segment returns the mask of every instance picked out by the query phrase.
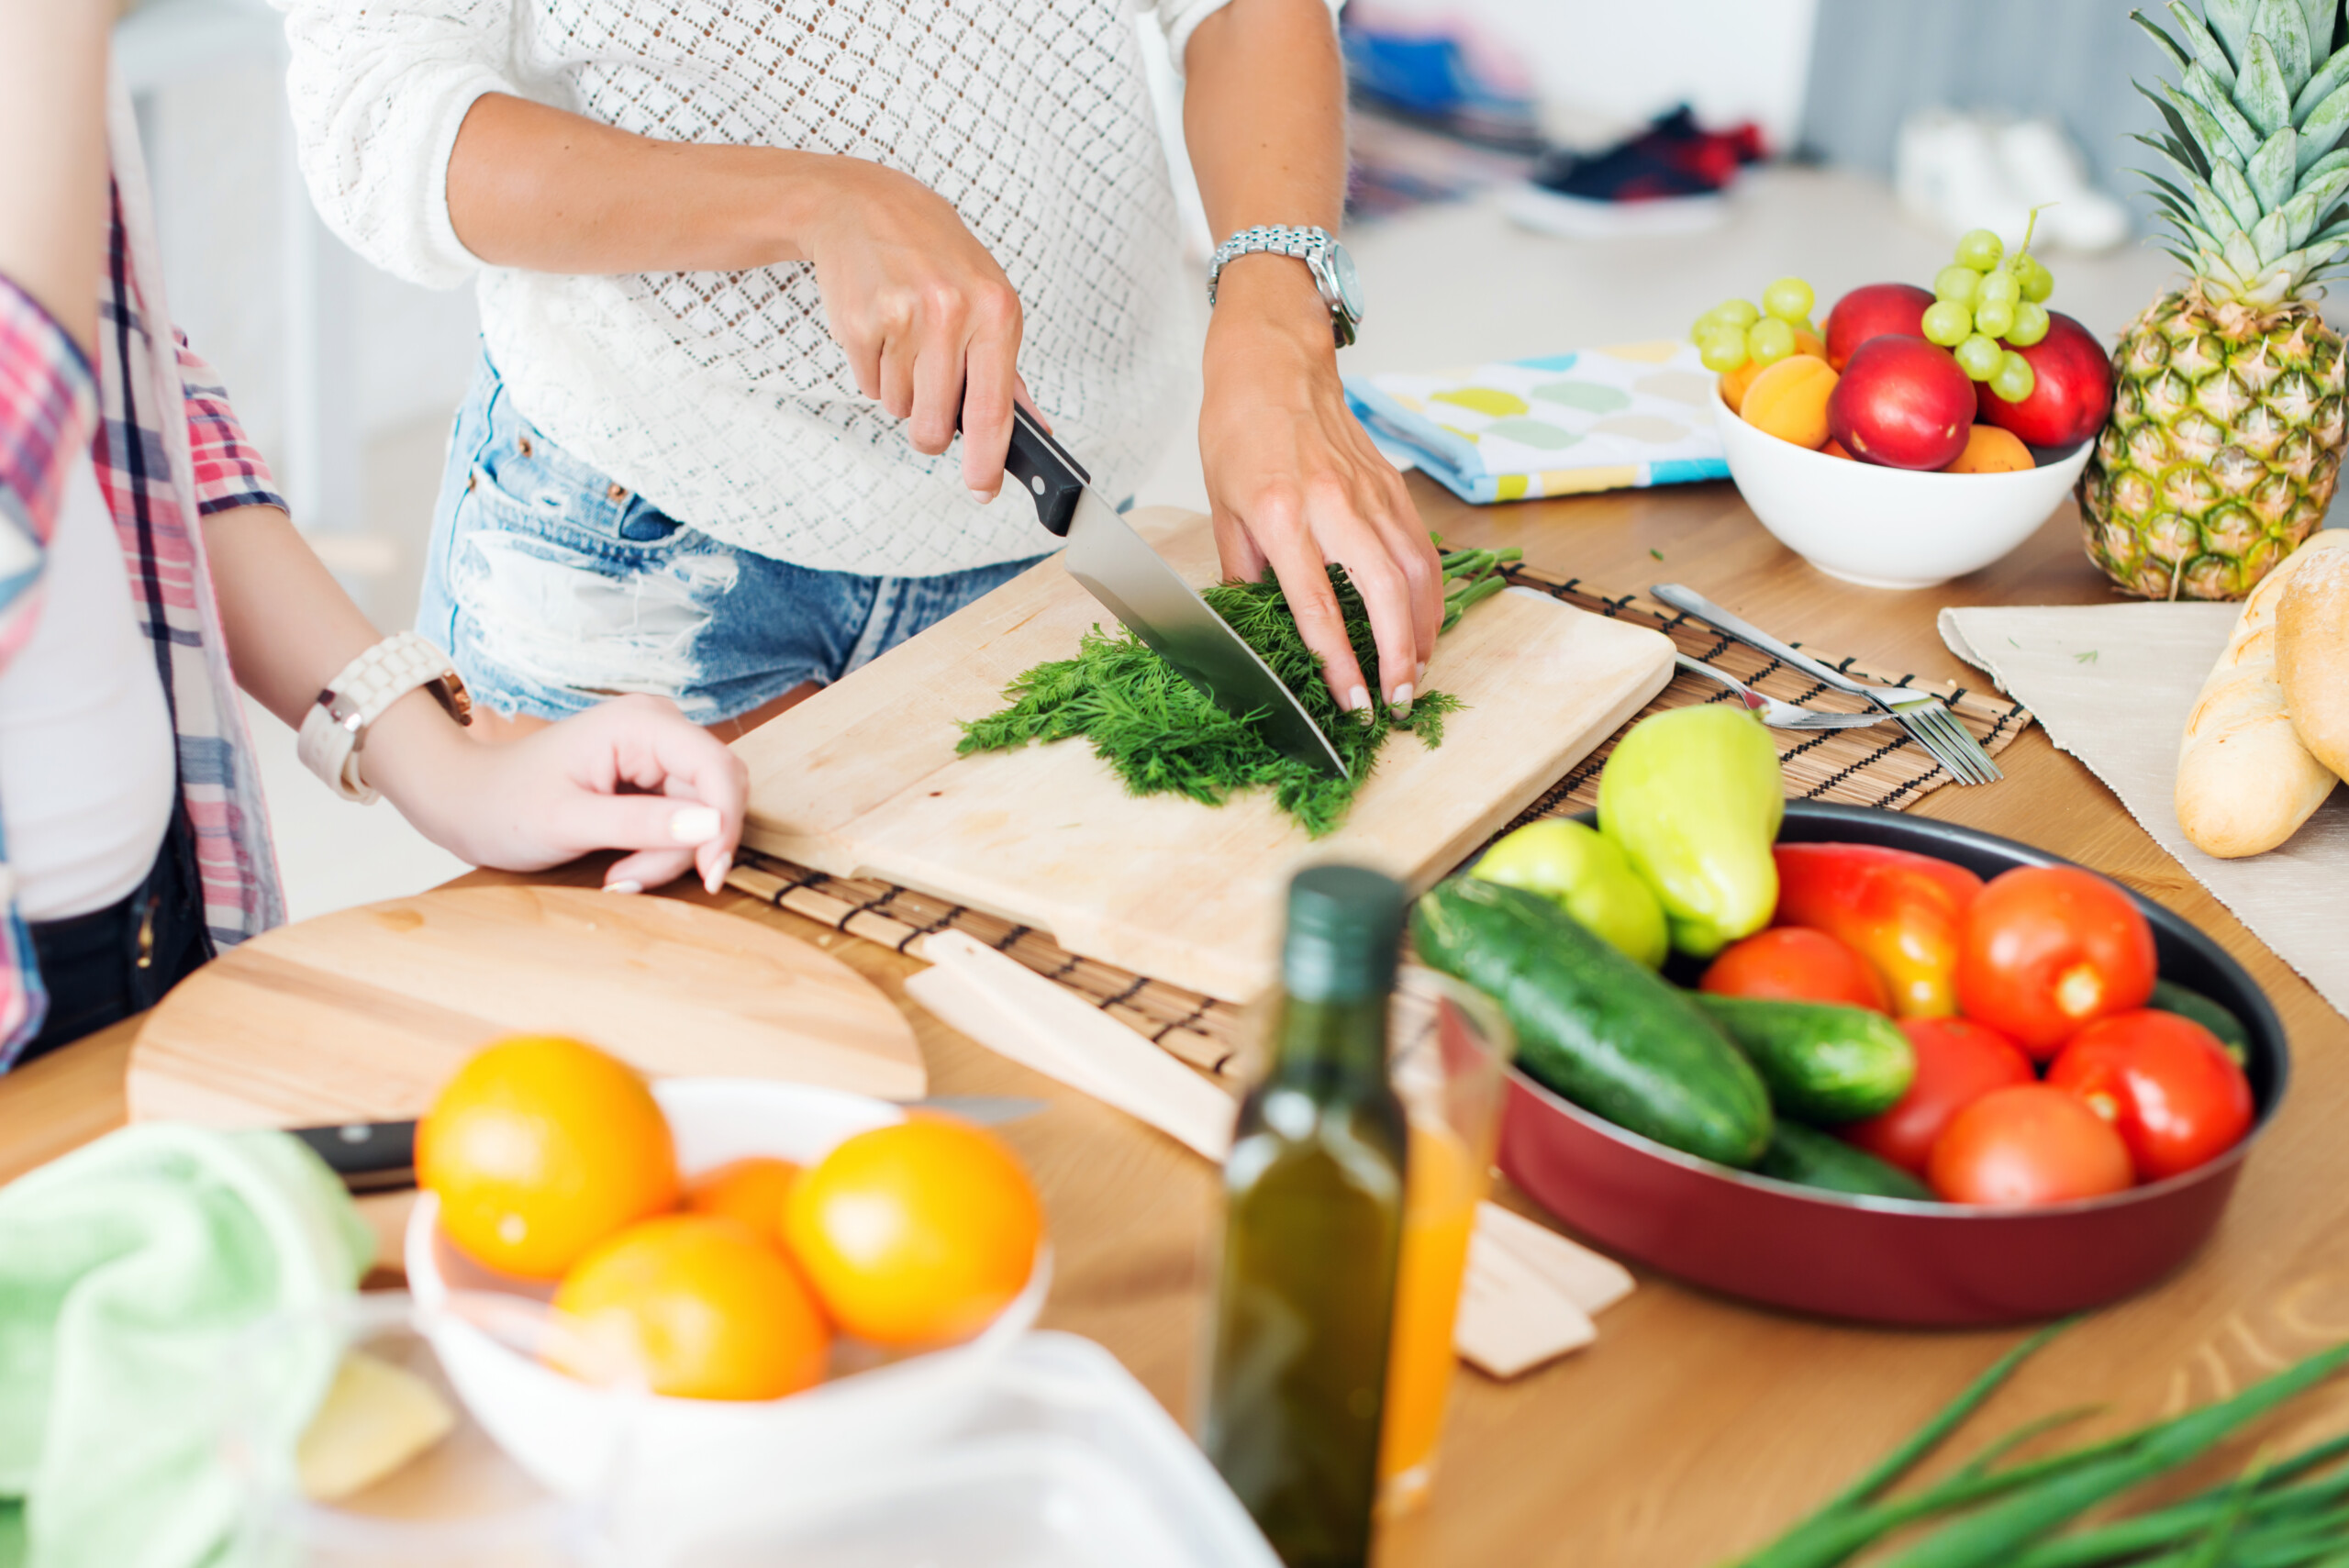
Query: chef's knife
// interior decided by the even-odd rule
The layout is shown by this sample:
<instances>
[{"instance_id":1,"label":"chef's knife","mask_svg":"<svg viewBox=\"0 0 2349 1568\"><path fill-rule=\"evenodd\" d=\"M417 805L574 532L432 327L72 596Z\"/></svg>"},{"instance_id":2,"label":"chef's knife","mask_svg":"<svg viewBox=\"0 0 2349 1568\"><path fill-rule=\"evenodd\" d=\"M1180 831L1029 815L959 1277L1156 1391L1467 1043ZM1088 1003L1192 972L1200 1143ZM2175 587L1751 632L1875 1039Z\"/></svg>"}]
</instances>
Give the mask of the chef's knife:
<instances>
[{"instance_id":1,"label":"chef's knife","mask_svg":"<svg viewBox=\"0 0 2349 1568\"><path fill-rule=\"evenodd\" d=\"M1243 639L1138 535L1125 518L1089 488L1089 474L1026 410L1016 406L1005 472L1028 488L1044 528L1067 540L1064 562L1071 574L1127 627L1195 686L1229 713L1261 723L1265 737L1284 753L1342 778L1347 771L1334 746L1293 694Z\"/></svg>"},{"instance_id":2,"label":"chef's knife","mask_svg":"<svg viewBox=\"0 0 2349 1568\"><path fill-rule=\"evenodd\" d=\"M319 1155L354 1195L400 1190L415 1185L414 1159L415 1120L392 1120L299 1128L289 1130ZM999 1125L1022 1118L1046 1108L1045 1102L1031 1097L1008 1095L938 1095L906 1103L906 1108L941 1111L981 1125Z\"/></svg>"}]
</instances>

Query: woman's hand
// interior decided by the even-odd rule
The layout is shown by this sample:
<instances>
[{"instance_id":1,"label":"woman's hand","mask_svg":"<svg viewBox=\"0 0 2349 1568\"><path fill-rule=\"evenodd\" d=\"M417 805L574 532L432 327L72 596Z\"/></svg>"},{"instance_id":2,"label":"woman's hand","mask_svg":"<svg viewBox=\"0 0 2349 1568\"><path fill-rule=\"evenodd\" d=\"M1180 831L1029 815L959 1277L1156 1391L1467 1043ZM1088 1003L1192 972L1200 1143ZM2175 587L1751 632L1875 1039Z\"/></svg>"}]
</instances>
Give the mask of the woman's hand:
<instances>
[{"instance_id":1,"label":"woman's hand","mask_svg":"<svg viewBox=\"0 0 2349 1568\"><path fill-rule=\"evenodd\" d=\"M747 773L739 757L663 699L640 695L619 697L557 724L507 741L479 742L453 725L425 693L404 697L370 729L361 771L428 837L472 863L518 872L537 871L606 848L634 851L606 870L604 885L609 891L636 892L666 883L691 869L712 894L721 885L740 838L747 801Z\"/></svg>"},{"instance_id":2,"label":"woman's hand","mask_svg":"<svg viewBox=\"0 0 2349 1568\"><path fill-rule=\"evenodd\" d=\"M1227 576L1253 579L1272 566L1306 642L1323 661L1325 677L1342 709L1366 707L1370 697L1323 567L1341 563L1364 598L1376 642L1382 701L1408 711L1442 624L1442 587L1440 560L1395 469L1374 446L1346 405L1326 309L1304 265L1289 257L1261 255L1238 258L1224 270L1207 348L1200 447L1222 569Z\"/></svg>"},{"instance_id":3,"label":"woman's hand","mask_svg":"<svg viewBox=\"0 0 2349 1568\"><path fill-rule=\"evenodd\" d=\"M814 267L830 333L845 351L859 388L907 425L912 446L927 455L942 453L961 428L963 481L977 500L991 501L1000 490L1015 400L1028 402L1016 368L1023 321L1019 297L995 259L970 231L951 204L911 177L866 160L841 157L825 160L822 179L831 192L802 241Z\"/></svg>"}]
</instances>

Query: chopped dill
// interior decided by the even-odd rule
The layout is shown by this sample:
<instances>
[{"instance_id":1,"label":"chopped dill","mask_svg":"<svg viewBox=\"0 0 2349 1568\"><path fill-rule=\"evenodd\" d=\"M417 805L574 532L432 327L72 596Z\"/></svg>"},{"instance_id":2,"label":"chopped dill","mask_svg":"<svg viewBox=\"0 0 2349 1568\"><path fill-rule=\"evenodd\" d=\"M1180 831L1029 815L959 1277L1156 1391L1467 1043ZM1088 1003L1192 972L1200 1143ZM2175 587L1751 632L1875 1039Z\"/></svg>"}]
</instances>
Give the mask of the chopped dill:
<instances>
[{"instance_id":1,"label":"chopped dill","mask_svg":"<svg viewBox=\"0 0 2349 1568\"><path fill-rule=\"evenodd\" d=\"M1134 795L1178 794L1212 806L1246 789L1270 788L1278 806L1315 838L1337 827L1391 733L1407 730L1430 748L1441 744L1443 717L1463 706L1455 696L1433 690L1416 695L1409 716L1399 719L1381 704L1366 714L1341 714L1320 674L1320 661L1304 643L1275 581L1254 583L1229 582L1206 589L1202 596L1261 656L1331 740L1348 771L1341 780L1277 751L1252 722L1227 715L1127 630L1095 628L1083 637L1075 658L1041 663L1018 677L1006 691L1011 706L964 726L958 755L1085 736ZM1519 553L1464 550L1445 555L1447 631L1471 606L1503 587L1497 566ZM1375 646L1365 607L1341 567L1329 572L1356 657L1373 691L1379 689Z\"/></svg>"}]
</instances>

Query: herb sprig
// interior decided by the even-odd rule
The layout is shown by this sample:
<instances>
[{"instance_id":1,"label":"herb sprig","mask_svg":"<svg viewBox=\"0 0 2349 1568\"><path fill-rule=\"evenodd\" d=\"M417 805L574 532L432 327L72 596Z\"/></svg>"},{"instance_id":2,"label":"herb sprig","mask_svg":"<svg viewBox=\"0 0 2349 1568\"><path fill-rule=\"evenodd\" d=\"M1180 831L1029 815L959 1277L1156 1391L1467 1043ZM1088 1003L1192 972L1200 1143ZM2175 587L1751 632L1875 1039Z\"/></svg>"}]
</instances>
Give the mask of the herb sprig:
<instances>
[{"instance_id":1,"label":"herb sprig","mask_svg":"<svg viewBox=\"0 0 2349 1568\"><path fill-rule=\"evenodd\" d=\"M1253 723L1220 710L1130 632L1096 628L1082 638L1076 657L1039 664L1007 687L1009 706L965 725L959 755L1084 736L1136 795L1175 794L1215 806L1249 789L1270 789L1279 807L1318 839L1338 826L1391 734L1406 730L1431 748L1441 743L1443 717L1463 705L1440 690L1419 693L1407 717L1378 705L1366 713L1341 713L1320 674L1321 661L1305 645L1277 583L1269 577L1256 583L1223 583L1203 592L1207 603L1252 647L1331 740L1348 772L1338 779L1275 750ZM1447 592L1442 629L1449 630L1469 607L1505 586L1498 569L1520 551L1460 550L1443 556ZM1375 646L1365 606L1341 567L1328 570L1356 658L1373 691L1380 684Z\"/></svg>"}]
</instances>

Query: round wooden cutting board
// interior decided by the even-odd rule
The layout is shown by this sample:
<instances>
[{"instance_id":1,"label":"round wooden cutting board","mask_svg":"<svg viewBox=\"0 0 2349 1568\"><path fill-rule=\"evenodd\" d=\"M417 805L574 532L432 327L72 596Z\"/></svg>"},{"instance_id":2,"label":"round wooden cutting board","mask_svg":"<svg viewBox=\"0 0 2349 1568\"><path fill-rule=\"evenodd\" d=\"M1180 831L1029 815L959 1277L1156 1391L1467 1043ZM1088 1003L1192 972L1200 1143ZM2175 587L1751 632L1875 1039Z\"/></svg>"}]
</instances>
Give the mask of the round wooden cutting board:
<instances>
[{"instance_id":1,"label":"round wooden cutting board","mask_svg":"<svg viewBox=\"0 0 2349 1568\"><path fill-rule=\"evenodd\" d=\"M468 1055L493 1039L518 1032L570 1034L605 1048L651 1074L775 1077L905 1101L926 1093L927 1074L908 1020L881 992L834 957L774 929L676 900L563 887L496 886L438 890L282 927L232 950L184 981L150 1015L132 1048L126 1091L132 1119L174 1118L217 1126L300 1126L417 1117Z\"/></svg>"}]
</instances>

